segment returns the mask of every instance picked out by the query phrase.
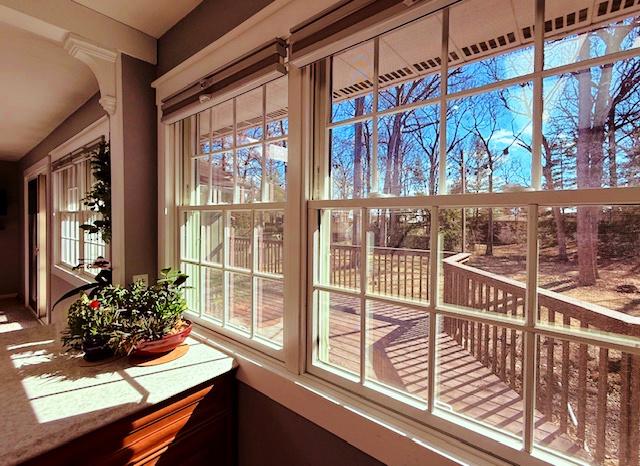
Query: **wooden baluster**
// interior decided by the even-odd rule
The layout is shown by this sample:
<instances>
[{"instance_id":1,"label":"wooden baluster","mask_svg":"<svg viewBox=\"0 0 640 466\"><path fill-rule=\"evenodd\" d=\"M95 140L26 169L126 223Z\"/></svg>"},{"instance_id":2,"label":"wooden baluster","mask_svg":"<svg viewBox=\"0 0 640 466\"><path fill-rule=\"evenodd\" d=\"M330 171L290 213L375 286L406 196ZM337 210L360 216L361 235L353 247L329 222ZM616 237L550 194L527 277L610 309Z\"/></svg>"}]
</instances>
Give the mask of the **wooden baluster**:
<instances>
[{"instance_id":1,"label":"wooden baluster","mask_svg":"<svg viewBox=\"0 0 640 466\"><path fill-rule=\"evenodd\" d=\"M484 333L484 338L485 340L484 345L485 349L484 358L484 362L487 367L491 364L490 345L490 329L495 326L490 326L489 324L485 324ZM485 284L480 283L480 305L486 312L490 311L489 307L488 290Z\"/></svg>"},{"instance_id":2,"label":"wooden baluster","mask_svg":"<svg viewBox=\"0 0 640 466\"><path fill-rule=\"evenodd\" d=\"M507 347L507 331L506 327L502 327L500 341L501 345L500 349L501 353L500 370L500 377L502 381L506 382L506 369ZM495 296L496 306L500 302L499 297L500 296L498 288L495 288ZM506 314L506 310L503 304L499 306L499 308L501 313ZM504 291L503 294L504 297Z\"/></svg>"},{"instance_id":3,"label":"wooden baluster","mask_svg":"<svg viewBox=\"0 0 640 466\"><path fill-rule=\"evenodd\" d=\"M555 342L553 338L546 337L547 347L546 375L547 377L546 384L546 408L545 413L550 421L552 419L553 407L553 399L555 388L554 368L555 354ZM548 319L550 324L555 323L555 311L548 309ZM536 369L540 371L540 366Z\"/></svg>"},{"instance_id":4,"label":"wooden baluster","mask_svg":"<svg viewBox=\"0 0 640 466\"><path fill-rule=\"evenodd\" d=\"M517 375L516 372L516 364L517 342L517 333L515 329L511 329L510 334L510 369L511 375L510 379L512 388L515 390L517 385L516 384ZM517 301L515 296L513 296L513 301L509 300L509 294L507 293L505 300L505 307L508 307L508 303L513 303L511 306L511 313L514 317L517 313Z\"/></svg>"},{"instance_id":5,"label":"wooden baluster","mask_svg":"<svg viewBox=\"0 0 640 466\"><path fill-rule=\"evenodd\" d=\"M425 291L426 299L430 299L429 289L430 285L430 280L429 282L430 274L430 254L425 255L425 265L426 263L425 272L425 283L424 287Z\"/></svg>"},{"instance_id":6,"label":"wooden baluster","mask_svg":"<svg viewBox=\"0 0 640 466\"><path fill-rule=\"evenodd\" d=\"M599 351L598 378L597 404L596 421L596 441L595 458L597 463L603 463L605 456L606 434L607 406L608 374L608 361L609 357L607 348L601 347Z\"/></svg>"},{"instance_id":7,"label":"wooden baluster","mask_svg":"<svg viewBox=\"0 0 640 466\"><path fill-rule=\"evenodd\" d=\"M498 374L498 329L497 325L493 325L492 340L493 338L492 347L493 351L492 360L492 370L494 374ZM497 306L497 289L494 285L493 289L493 293L491 293L492 287L487 286L487 297L488 305L492 307L494 312L498 313ZM491 300L491 294L494 297Z\"/></svg>"},{"instance_id":8,"label":"wooden baluster","mask_svg":"<svg viewBox=\"0 0 640 466\"><path fill-rule=\"evenodd\" d=\"M414 282L415 278L415 255L411 255L411 298L415 298L415 286Z\"/></svg>"},{"instance_id":9,"label":"wooden baluster","mask_svg":"<svg viewBox=\"0 0 640 466\"><path fill-rule=\"evenodd\" d=\"M568 422L569 386L570 353L570 345L568 340L562 340L562 359L561 380L560 427L562 432L567 432ZM563 315L563 326L570 326L570 317Z\"/></svg>"},{"instance_id":10,"label":"wooden baluster","mask_svg":"<svg viewBox=\"0 0 640 466\"><path fill-rule=\"evenodd\" d=\"M588 349L586 344L579 344L578 367L577 398L577 436L581 443L579 444L584 445L586 428L587 389L587 371ZM582 321L580 326L586 329L589 325Z\"/></svg>"},{"instance_id":11,"label":"wooden baluster","mask_svg":"<svg viewBox=\"0 0 640 466\"><path fill-rule=\"evenodd\" d=\"M627 464L629 448L629 436L630 386L631 354L622 352L621 356L620 379L620 391L619 436L619 465L622 466Z\"/></svg>"},{"instance_id":12,"label":"wooden baluster","mask_svg":"<svg viewBox=\"0 0 640 466\"><path fill-rule=\"evenodd\" d=\"M540 371L541 363L541 336L536 334L535 343L535 349L536 347L535 356L535 368L536 366L535 375L535 393L541 393L540 389L541 387L540 381L541 375ZM538 407L537 398L535 402L536 409ZM542 407L541 409L543 412L544 410Z\"/></svg>"},{"instance_id":13,"label":"wooden baluster","mask_svg":"<svg viewBox=\"0 0 640 466\"><path fill-rule=\"evenodd\" d=\"M637 466L639 463L640 437L640 356L633 354L630 358L630 385L629 408L628 414L629 418L629 443L627 465L632 466Z\"/></svg>"}]
</instances>

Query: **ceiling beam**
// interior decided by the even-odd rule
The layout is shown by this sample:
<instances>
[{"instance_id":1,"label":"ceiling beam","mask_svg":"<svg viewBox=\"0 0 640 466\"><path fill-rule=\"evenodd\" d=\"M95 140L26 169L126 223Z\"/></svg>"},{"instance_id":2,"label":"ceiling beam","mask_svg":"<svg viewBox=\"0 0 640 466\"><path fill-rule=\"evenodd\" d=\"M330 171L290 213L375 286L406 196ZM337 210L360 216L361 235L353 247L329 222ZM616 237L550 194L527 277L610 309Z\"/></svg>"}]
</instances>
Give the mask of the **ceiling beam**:
<instances>
[{"instance_id":1,"label":"ceiling beam","mask_svg":"<svg viewBox=\"0 0 640 466\"><path fill-rule=\"evenodd\" d=\"M150 63L155 64L157 59L156 46L156 39L142 32L77 3L71 0L0 0L0 21L31 32L62 44L70 33L87 39L107 49L118 51Z\"/></svg>"}]
</instances>

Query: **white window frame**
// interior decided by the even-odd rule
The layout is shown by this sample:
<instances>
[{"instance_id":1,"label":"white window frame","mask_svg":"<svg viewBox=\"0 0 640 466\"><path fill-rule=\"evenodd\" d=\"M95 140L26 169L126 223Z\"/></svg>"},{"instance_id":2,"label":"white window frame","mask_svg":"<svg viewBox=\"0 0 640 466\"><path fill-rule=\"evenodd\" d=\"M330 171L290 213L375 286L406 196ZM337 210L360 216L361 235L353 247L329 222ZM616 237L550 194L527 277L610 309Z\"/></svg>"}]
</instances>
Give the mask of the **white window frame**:
<instances>
[{"instance_id":1,"label":"white window frame","mask_svg":"<svg viewBox=\"0 0 640 466\"><path fill-rule=\"evenodd\" d=\"M382 111L377 110L378 86L378 60L374 57L373 96L372 112L354 118L331 122L330 65L325 67L324 79L309 84L317 88L324 99L314 102L317 134L314 150L314 170L316 174L313 199L308 201L308 237L316 239L310 242L308 254L312 276L307 283L307 371L328 382L401 413L420 423L447 431L461 439L477 434L486 438L481 443L491 451L519 464L531 464L538 459L556 464L581 464L578 460L534 444L535 380L536 335L620 350L633 354L640 354L640 342L620 335L598 335L585 331L554 326L536 321L538 278L538 206L577 206L640 205L640 187L628 187L542 191L541 147L543 98L542 83L544 78L640 56L640 47L544 70L544 36L535 33L534 69L532 73L453 93L449 92L447 84L449 11L453 6L443 10L440 95L434 98ZM523 331L524 390L523 395L524 428L521 441L513 441L499 429L477 423L462 415L439 409L436 402L436 332L429 331L428 399L426 406L401 396L392 390L374 389L365 386L367 313L363 311L361 322L360 373L355 377L319 361L318 349L319 335L317 312L314 306L314 291L325 291L349 296L355 299L394 303L429 313L430 329L436 329L439 317L450 317ZM441 275L441 246L438 239L439 225L439 208L494 208L515 206L527 208L527 252L527 266L525 318L520 320L474 311L443 303L436 278ZM434 104L440 104L440 138L438 195L427 196L345 199L331 199L327 169L329 161L329 131L333 128L368 120L372 121L374 145L376 140L376 117ZM367 257L366 221L370 209L417 208L430 210L431 225L429 302L425 304L399 298L388 298L367 291L365 277L367 267L361 265L361 291L353 291L319 282L317 275L328 252L320 250L318 244L323 230L318 221L321 211L327 209L360 209L362 239L360 238L361 257ZM525 82L533 82L533 122L531 190L522 192L507 192L452 194L446 193L446 111L447 101L481 94ZM544 0L533 0L532 5L535 9L535 31L544 31ZM373 36L374 50L378 49L378 39ZM574 32L578 33L592 28L588 27ZM378 148L372 147L374 157Z\"/></svg>"},{"instance_id":2,"label":"white window frame","mask_svg":"<svg viewBox=\"0 0 640 466\"><path fill-rule=\"evenodd\" d=\"M213 334L200 327L202 338L235 356L243 369L238 374L239 378L287 406L378 458L390 458L389 463L425 464L418 457L407 453L416 445L425 446L425 459L434 451L446 458L449 452L456 459L473 464L503 464L498 457L528 464L548 464L558 459L552 455L538 457L517 451L477 432L474 423L462 428L460 419L451 419L430 415L416 423L403 412L406 405L399 411L388 397L379 397L380 402L370 403L357 387L344 389L343 379L334 383L323 373L320 377L308 369L311 344L305 334L312 335L313 311L306 302L312 283L311 267L305 265L313 256L313 228L294 228L295 234L285 232L285 248L293 252L285 262L285 318L284 363L265 356L240 340L230 338L218 332ZM335 3L335 0L287 0L275 2L230 33L205 48L153 83L157 93L158 152L159 156L158 224L159 264L163 266L175 265L175 254L178 244L178 224L179 164L171 148L176 144L169 121L162 121L161 101L198 79L276 36L284 37L292 27ZM311 124L312 114L310 77L307 70L289 66L289 156L286 217L288 223L306 225L308 214L322 207L325 201L310 201L313 142ZM575 192L540 192L477 194L472 202L459 196L443 194L436 197L406 198L405 205L436 210L441 207L528 205L531 212L538 204L548 205L574 204ZM631 204L640 199L640 188L618 188L613 190L598 189L580 194L584 204ZM392 451L373 442L361 442L369 434L375 436L376 428L395 432L404 439ZM363 207L397 207L397 199L370 199L364 201ZM435 310L442 315L468 317L462 310L438 306ZM333 202L332 206L355 207L360 205L349 200ZM581 67L613 59L611 55L604 60L591 60L581 63ZM297 401L298 396L307 396L308 404L302 406ZM427 13L453 1L435 3ZM528 247L537 254L537 242L530 241ZM541 334L557 334L543 328L535 328ZM615 58L620 59L636 53L621 52ZM591 342L589 335L578 337L579 341ZM540 80L543 74L537 68L533 76ZM539 95L534 112L541 112ZM563 68L555 68L550 74L562 73ZM502 81L494 87L506 86L509 81ZM527 321L526 328L530 330L536 325ZM475 91L491 90L489 86ZM491 452L489 457L480 450ZM340 428L341 422L349 428ZM350 417L355 413L359 420Z\"/></svg>"},{"instance_id":3,"label":"white window frame","mask_svg":"<svg viewBox=\"0 0 640 466\"><path fill-rule=\"evenodd\" d=\"M59 216L57 194L58 196L58 178L61 170L69 169L65 166L51 171L52 177L52 208L53 252L51 267L51 273L76 285L81 285L93 281L94 275L82 267L74 271L69 264L61 262L61 221ZM94 142L102 137L109 141L109 118L105 115L54 149L49 153L51 165L68 154ZM80 160L72 163L76 180L77 196L77 211L69 212L77 215L79 224L86 223L92 212L83 208L81 200L89 187L87 185L89 165L85 163L85 170L79 170ZM78 258L82 258L84 251L84 231L78 230ZM110 259L110 245L106 245L106 258Z\"/></svg>"},{"instance_id":4,"label":"white window frame","mask_svg":"<svg viewBox=\"0 0 640 466\"><path fill-rule=\"evenodd\" d=\"M237 92L220 97L198 109L198 113L225 102L232 101L233 113L233 131L231 148L200 154L200 143L196 143L194 154L185 155L180 148L182 130L176 122L168 127L174 153L176 182L175 193L177 218L173 227L176 232L176 245L173 251L173 267L180 268L182 263L188 263L197 267L205 266L220 271L224 274L225 301L223 316L221 323L203 316L202 310L185 313L191 320L227 337L259 350L281 363L286 359L284 350L287 325L283 314L283 343L281 347L263 337L256 337L257 315L254 308L256 296L255 278L280 281L283 285L283 304L289 288L285 263L282 276L277 276L257 270L256 228L255 221L256 213L266 211L276 211L284 213L284 251L287 243L287 237L291 234L292 224L286 220L290 197L289 190L289 161L287 161L286 200L266 202L239 202L238 186L234 186L233 203L221 204L189 205L185 200L183 165L185 160L193 161L219 153L234 153L240 149L257 146L261 146L262 156L262 168L260 197L264 197L265 187L265 163L269 144L287 141L287 147L290 154L289 140L290 128L288 134L267 138L267 128L268 122L266 118L267 98L267 86L272 80L261 80L254 85L243 86L243 93ZM237 268L229 264L228 258L224 253L221 264L203 264L200 257L197 261L180 258L180 231L186 212L219 212L223 213L224 235L224 250L229 251L229 212L251 212L252 230L250 245L252 252L252 263L249 270ZM262 139L255 142L239 144L236 117L236 98L256 89L262 89ZM251 279L251 323L248 333L228 324L230 310L228 304L228 273L238 273ZM202 276L198 276L199 282L197 287L199 303L203 302ZM195 135L199 133L198 117L193 117ZM237 156L233 156L233 174L237 175ZM288 75L283 75L274 79L286 79L288 84Z\"/></svg>"}]
</instances>

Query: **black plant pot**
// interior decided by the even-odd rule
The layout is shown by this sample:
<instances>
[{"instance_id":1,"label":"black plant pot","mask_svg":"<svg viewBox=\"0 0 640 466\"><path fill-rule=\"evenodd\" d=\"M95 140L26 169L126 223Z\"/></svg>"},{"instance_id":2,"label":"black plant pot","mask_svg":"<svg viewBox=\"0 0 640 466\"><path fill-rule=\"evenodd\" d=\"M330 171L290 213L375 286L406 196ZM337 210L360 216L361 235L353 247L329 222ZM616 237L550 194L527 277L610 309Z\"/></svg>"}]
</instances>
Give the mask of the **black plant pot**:
<instances>
[{"instance_id":1,"label":"black plant pot","mask_svg":"<svg viewBox=\"0 0 640 466\"><path fill-rule=\"evenodd\" d=\"M92 340L93 341L87 341L83 343L84 359L89 362L94 362L106 359L114 355L113 349L108 345L108 342Z\"/></svg>"}]
</instances>

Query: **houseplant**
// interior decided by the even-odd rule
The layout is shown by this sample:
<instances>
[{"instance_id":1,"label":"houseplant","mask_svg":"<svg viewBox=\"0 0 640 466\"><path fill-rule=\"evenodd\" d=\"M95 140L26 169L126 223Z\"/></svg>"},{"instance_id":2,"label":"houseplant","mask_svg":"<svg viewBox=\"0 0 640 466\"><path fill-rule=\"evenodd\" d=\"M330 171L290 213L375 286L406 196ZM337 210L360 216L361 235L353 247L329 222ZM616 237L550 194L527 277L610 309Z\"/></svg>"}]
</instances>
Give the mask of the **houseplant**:
<instances>
[{"instance_id":1,"label":"houseplant","mask_svg":"<svg viewBox=\"0 0 640 466\"><path fill-rule=\"evenodd\" d=\"M66 347L85 350L85 359L94 360L112 354L132 354L142 356L150 356L169 352L184 341L191 332L192 326L190 321L183 319L183 313L188 309L182 290L188 277L183 273L169 269L162 269L160 279L150 287L139 281L125 287L110 284L94 289L92 297L84 293L69 308L68 327L63 334L63 343Z\"/></svg>"},{"instance_id":2,"label":"houseplant","mask_svg":"<svg viewBox=\"0 0 640 466\"><path fill-rule=\"evenodd\" d=\"M191 322L182 318L183 314L187 309L186 301L182 293L182 289L188 277L183 273L168 268L161 270L160 277L155 284L147 287L141 282L134 283L128 287L122 307L121 329L119 345L127 352L140 356L149 356L170 351L183 342L190 333L192 328Z\"/></svg>"},{"instance_id":3,"label":"houseplant","mask_svg":"<svg viewBox=\"0 0 640 466\"><path fill-rule=\"evenodd\" d=\"M83 293L70 307L68 314L68 326L62 336L63 346L84 351L84 358L88 361L96 361L113 355L118 316L117 308L96 298L92 298Z\"/></svg>"}]
</instances>

